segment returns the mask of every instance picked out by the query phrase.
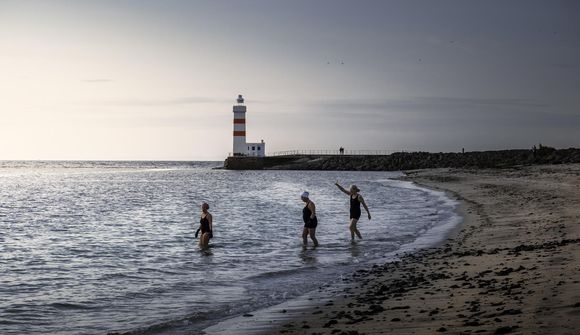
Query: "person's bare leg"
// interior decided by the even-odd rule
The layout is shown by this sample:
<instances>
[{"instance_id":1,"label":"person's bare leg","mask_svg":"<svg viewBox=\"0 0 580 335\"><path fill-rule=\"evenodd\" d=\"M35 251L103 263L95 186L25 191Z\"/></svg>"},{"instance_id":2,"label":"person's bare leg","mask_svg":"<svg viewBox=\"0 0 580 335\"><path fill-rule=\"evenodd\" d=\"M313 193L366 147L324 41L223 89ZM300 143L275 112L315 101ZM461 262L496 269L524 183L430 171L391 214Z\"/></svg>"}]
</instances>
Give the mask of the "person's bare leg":
<instances>
[{"instance_id":1,"label":"person's bare leg","mask_svg":"<svg viewBox=\"0 0 580 335\"><path fill-rule=\"evenodd\" d=\"M318 242L315 235L315 228L312 228L308 229L310 237L311 238L313 242L315 247L318 246Z\"/></svg>"},{"instance_id":2,"label":"person's bare leg","mask_svg":"<svg viewBox=\"0 0 580 335\"><path fill-rule=\"evenodd\" d=\"M309 229L305 228L304 227L302 235L303 241L303 245L306 246L307 244L307 239L309 231Z\"/></svg>"},{"instance_id":3,"label":"person's bare leg","mask_svg":"<svg viewBox=\"0 0 580 335\"><path fill-rule=\"evenodd\" d=\"M210 236L209 233L204 233L202 236L202 244L201 244L203 248L204 248L208 247L209 243Z\"/></svg>"},{"instance_id":4,"label":"person's bare leg","mask_svg":"<svg viewBox=\"0 0 580 335\"><path fill-rule=\"evenodd\" d=\"M349 226L349 228L351 235L351 240L354 241L355 234L353 228L353 221L357 222L356 221L355 219L351 219Z\"/></svg>"},{"instance_id":5,"label":"person's bare leg","mask_svg":"<svg viewBox=\"0 0 580 335\"><path fill-rule=\"evenodd\" d=\"M357 237L358 236L359 239L362 239L362 237L356 225L358 221L358 220L353 218L350 223L349 228L351 232L351 239L354 240L355 233Z\"/></svg>"}]
</instances>

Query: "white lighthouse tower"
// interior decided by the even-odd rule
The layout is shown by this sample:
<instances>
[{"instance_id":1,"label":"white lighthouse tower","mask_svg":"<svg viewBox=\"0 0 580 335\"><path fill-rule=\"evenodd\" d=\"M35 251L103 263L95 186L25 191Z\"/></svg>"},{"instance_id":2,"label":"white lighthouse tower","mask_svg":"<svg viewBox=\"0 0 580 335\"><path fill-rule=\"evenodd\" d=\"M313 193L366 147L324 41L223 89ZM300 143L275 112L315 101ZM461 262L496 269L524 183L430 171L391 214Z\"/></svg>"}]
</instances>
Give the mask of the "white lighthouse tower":
<instances>
[{"instance_id":1,"label":"white lighthouse tower","mask_svg":"<svg viewBox=\"0 0 580 335\"><path fill-rule=\"evenodd\" d=\"M246 147L246 117L245 119L246 111L246 107L242 95L238 95L237 104L233 106L234 119L233 120L233 156L245 156L247 152Z\"/></svg>"},{"instance_id":2,"label":"white lighthouse tower","mask_svg":"<svg viewBox=\"0 0 580 335\"><path fill-rule=\"evenodd\" d=\"M244 104L244 99L242 95L238 95L237 104L233 106L234 119L233 120L233 156L257 156L261 157L265 156L265 144L263 140L258 143L246 143L246 107Z\"/></svg>"}]
</instances>

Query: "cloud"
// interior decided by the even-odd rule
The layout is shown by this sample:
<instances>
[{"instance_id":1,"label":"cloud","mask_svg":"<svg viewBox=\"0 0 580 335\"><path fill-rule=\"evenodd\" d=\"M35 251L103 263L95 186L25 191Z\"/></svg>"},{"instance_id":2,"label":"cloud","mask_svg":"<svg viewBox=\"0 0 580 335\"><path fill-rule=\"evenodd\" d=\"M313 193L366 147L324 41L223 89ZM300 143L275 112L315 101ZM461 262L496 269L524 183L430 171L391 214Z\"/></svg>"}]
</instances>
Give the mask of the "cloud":
<instances>
[{"instance_id":1,"label":"cloud","mask_svg":"<svg viewBox=\"0 0 580 335\"><path fill-rule=\"evenodd\" d=\"M379 100L373 99L338 99L314 101L309 104L313 105L317 105L321 107L342 110L353 109L375 110L406 109L416 109L420 110L446 108L482 107L481 106L504 108L540 108L547 107L547 104L536 100L517 98L467 98L445 97L411 97L402 99L383 99Z\"/></svg>"},{"instance_id":2,"label":"cloud","mask_svg":"<svg viewBox=\"0 0 580 335\"><path fill-rule=\"evenodd\" d=\"M88 103L101 106L120 106L125 107L129 106L144 107L160 107L169 106L188 105L197 104L220 103L227 103L225 102L233 103L235 99L228 99L208 97L177 97L173 98L168 98L150 99L140 98L118 99Z\"/></svg>"},{"instance_id":3,"label":"cloud","mask_svg":"<svg viewBox=\"0 0 580 335\"><path fill-rule=\"evenodd\" d=\"M580 126L580 116L575 109L550 104L539 100L522 98L466 98L444 97L412 97L403 99L382 99L377 100L351 99L327 100L311 102L308 106L316 113L310 113L311 117L323 119L330 123L339 124L346 122L353 124L358 124L366 129L437 129L441 131L456 131L460 129L486 129L490 131L502 129L537 129L555 128L568 129Z\"/></svg>"},{"instance_id":4,"label":"cloud","mask_svg":"<svg viewBox=\"0 0 580 335\"><path fill-rule=\"evenodd\" d=\"M322 114L342 118L373 118L378 122L384 122L395 119L422 122L433 120L437 122L453 120L460 122L464 120L483 120L487 122L500 122L507 119L524 118L545 114L552 109L551 105L538 100L519 98L466 98L444 97L412 97L401 99L384 99L380 100L352 99L324 100L309 103L309 108L315 108Z\"/></svg>"},{"instance_id":5,"label":"cloud","mask_svg":"<svg viewBox=\"0 0 580 335\"><path fill-rule=\"evenodd\" d=\"M115 80L104 78L96 78L92 79L83 79L82 82L87 83L103 83L112 82Z\"/></svg>"},{"instance_id":6,"label":"cloud","mask_svg":"<svg viewBox=\"0 0 580 335\"><path fill-rule=\"evenodd\" d=\"M233 95L227 98L217 97L205 97L197 96L161 98L138 98L118 99L94 102L88 104L92 104L102 106L117 106L126 107L130 106L143 107L161 107L185 105L204 104L225 104L232 105L236 103L235 100L238 95ZM270 104L283 103L283 101L277 100L265 100L253 99L249 101L247 99L245 104Z\"/></svg>"}]
</instances>

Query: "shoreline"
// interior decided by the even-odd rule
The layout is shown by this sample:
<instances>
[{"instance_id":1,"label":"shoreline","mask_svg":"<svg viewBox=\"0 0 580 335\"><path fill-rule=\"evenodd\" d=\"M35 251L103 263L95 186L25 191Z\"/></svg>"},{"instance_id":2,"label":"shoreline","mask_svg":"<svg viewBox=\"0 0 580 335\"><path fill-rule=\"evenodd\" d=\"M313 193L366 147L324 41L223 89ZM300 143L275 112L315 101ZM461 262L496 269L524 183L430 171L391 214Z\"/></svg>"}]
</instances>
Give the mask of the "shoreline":
<instances>
[{"instance_id":1,"label":"shoreline","mask_svg":"<svg viewBox=\"0 0 580 335\"><path fill-rule=\"evenodd\" d=\"M464 222L438 246L403 256L401 260L357 271L347 283L306 297L306 303L295 302L282 312L279 305L253 313L246 323L254 325L252 332L244 332L237 318L226 320L238 332L224 332L230 334L387 334L432 334L436 333L459 334L479 333L492 334L520 333L527 334L572 334L580 324L580 206L580 164L537 166L499 170L442 169L409 171L406 178L421 186L446 192L459 200ZM218 330L215 325L206 330Z\"/></svg>"},{"instance_id":2,"label":"shoreline","mask_svg":"<svg viewBox=\"0 0 580 335\"><path fill-rule=\"evenodd\" d=\"M464 223L464 205L451 193L445 190L418 184L406 179L405 175L393 178L391 180L407 182L430 192L443 193L446 198L456 202L455 212L459 221L452 224L452 228L446 228L447 224L436 227L445 230L443 234L439 232L431 232L421 236L431 238L435 235L441 237L427 247L422 246L420 239L402 245L401 249L394 251L388 256L380 260L373 260L334 283L321 285L318 289L313 290L278 304L257 309L244 314L229 317L207 326L203 330L203 334L226 334L230 335L253 334L266 334L279 333L283 322L298 318L315 310L315 314L327 304L338 299L328 298L353 285L353 275L358 276L362 273L366 272L368 267L376 267L385 263L400 262L407 255L416 255L427 250L438 247L444 244L448 238L455 236L461 229Z\"/></svg>"}]
</instances>

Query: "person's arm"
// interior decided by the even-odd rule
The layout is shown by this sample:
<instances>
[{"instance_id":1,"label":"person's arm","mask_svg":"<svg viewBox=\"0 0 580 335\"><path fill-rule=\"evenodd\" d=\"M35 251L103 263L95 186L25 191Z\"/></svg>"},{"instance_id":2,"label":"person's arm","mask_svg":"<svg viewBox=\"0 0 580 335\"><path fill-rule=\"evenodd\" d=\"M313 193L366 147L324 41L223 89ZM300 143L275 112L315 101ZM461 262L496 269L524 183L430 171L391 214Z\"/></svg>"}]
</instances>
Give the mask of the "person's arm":
<instances>
[{"instance_id":1,"label":"person's arm","mask_svg":"<svg viewBox=\"0 0 580 335\"><path fill-rule=\"evenodd\" d=\"M316 214L316 208L314 203L312 202L311 201L308 205L308 209L309 208L311 212L310 219L314 219L314 218Z\"/></svg>"},{"instance_id":2,"label":"person's arm","mask_svg":"<svg viewBox=\"0 0 580 335\"><path fill-rule=\"evenodd\" d=\"M359 194L358 198L361 203L366 211L368 215L368 219L371 220L371 216L368 208L365 202L363 197L360 195Z\"/></svg>"},{"instance_id":3,"label":"person's arm","mask_svg":"<svg viewBox=\"0 0 580 335\"><path fill-rule=\"evenodd\" d=\"M209 224L210 232L214 231L213 230L213 218L211 214L209 212L206 217L207 217Z\"/></svg>"},{"instance_id":4,"label":"person's arm","mask_svg":"<svg viewBox=\"0 0 580 335\"><path fill-rule=\"evenodd\" d=\"M341 191L350 196L351 194L350 192L345 189L340 185L338 184L338 180L335 184Z\"/></svg>"}]
</instances>

